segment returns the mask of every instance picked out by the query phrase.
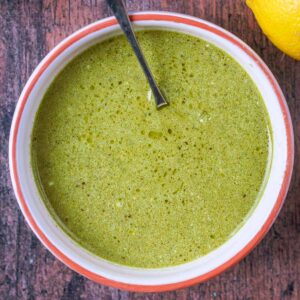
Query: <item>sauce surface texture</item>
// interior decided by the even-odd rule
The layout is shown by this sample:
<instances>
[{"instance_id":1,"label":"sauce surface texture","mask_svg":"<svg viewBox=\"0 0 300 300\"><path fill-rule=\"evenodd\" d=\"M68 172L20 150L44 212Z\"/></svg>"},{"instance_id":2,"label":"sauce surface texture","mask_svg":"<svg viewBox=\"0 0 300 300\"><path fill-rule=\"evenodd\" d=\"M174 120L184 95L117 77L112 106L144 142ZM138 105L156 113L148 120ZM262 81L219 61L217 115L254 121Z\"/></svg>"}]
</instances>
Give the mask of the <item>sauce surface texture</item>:
<instances>
[{"instance_id":1,"label":"sauce surface texture","mask_svg":"<svg viewBox=\"0 0 300 300\"><path fill-rule=\"evenodd\" d=\"M142 31L137 34L140 44L157 81L170 103L169 107L157 111L147 82L129 45L123 36L114 37L90 48L70 62L55 79L46 93L36 116L31 145L33 171L45 203L62 228L82 246L100 257L117 263L138 267L154 268L182 264L204 255L223 244L244 222L259 197L267 171L269 153L271 148L269 119L261 95L249 76L235 60L215 46L192 36L168 31Z\"/></svg>"}]
</instances>

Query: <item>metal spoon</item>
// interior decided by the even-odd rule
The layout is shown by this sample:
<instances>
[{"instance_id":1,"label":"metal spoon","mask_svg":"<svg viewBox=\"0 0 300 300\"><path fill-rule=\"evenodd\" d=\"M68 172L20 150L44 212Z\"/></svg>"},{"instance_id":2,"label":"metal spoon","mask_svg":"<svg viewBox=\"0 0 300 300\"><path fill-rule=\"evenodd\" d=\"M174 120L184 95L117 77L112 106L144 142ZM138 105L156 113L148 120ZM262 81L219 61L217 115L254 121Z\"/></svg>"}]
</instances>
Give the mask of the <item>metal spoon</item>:
<instances>
[{"instance_id":1,"label":"metal spoon","mask_svg":"<svg viewBox=\"0 0 300 300\"><path fill-rule=\"evenodd\" d=\"M123 0L106 0L114 14L121 27L133 49L136 55L145 74L153 93L155 100L157 109L161 108L168 105L168 103L164 98L150 70L133 31Z\"/></svg>"}]
</instances>

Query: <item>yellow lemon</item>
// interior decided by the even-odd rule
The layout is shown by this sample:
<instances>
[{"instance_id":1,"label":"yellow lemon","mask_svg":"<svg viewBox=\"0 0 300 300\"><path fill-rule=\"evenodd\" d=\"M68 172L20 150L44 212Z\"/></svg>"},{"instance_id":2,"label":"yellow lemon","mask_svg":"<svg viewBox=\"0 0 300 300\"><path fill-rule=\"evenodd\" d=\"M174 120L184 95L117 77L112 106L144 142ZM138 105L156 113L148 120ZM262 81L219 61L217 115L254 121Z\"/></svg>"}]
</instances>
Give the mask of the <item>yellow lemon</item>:
<instances>
[{"instance_id":1,"label":"yellow lemon","mask_svg":"<svg viewBox=\"0 0 300 300\"><path fill-rule=\"evenodd\" d=\"M247 5L251 8L259 24L263 31L274 44L275 45L284 52L295 59L300 60L300 0L246 0Z\"/></svg>"}]
</instances>

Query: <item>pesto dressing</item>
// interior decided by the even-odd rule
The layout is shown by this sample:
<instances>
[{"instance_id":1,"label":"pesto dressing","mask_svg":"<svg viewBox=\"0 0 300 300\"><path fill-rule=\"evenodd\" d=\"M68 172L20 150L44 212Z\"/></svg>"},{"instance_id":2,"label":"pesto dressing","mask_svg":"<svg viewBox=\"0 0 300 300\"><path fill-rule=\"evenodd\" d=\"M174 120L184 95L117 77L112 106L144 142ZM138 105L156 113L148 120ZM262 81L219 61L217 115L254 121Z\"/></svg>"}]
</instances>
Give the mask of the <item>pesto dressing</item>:
<instances>
[{"instance_id":1,"label":"pesto dressing","mask_svg":"<svg viewBox=\"0 0 300 300\"><path fill-rule=\"evenodd\" d=\"M82 246L100 257L121 264L138 267L153 268L182 264L206 254L220 246L239 228L257 201L266 174L269 154L269 119L261 96L251 78L233 58L212 44L192 36L168 31L143 31L137 33L143 52L158 83L170 103L169 107L157 111L147 82L129 45L123 36L117 36L94 46L81 54L68 64L55 79L45 94L35 119L31 146L33 171L46 204L60 226Z\"/></svg>"}]
</instances>

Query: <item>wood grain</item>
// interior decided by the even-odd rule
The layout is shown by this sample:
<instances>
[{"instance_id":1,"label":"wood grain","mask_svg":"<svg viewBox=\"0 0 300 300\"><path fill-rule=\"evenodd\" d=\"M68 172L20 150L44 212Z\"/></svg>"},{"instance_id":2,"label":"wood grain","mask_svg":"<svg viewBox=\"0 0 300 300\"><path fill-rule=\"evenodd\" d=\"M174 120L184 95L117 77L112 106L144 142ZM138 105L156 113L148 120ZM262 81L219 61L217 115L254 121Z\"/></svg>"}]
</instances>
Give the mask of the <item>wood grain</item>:
<instances>
[{"instance_id":1,"label":"wood grain","mask_svg":"<svg viewBox=\"0 0 300 300\"><path fill-rule=\"evenodd\" d=\"M60 41L79 28L103 17L109 16L110 12L103 0L43 0L0 0L0 299L150 299L291 299L300 299L300 163L299 159L300 127L300 63L286 56L272 45L261 32L252 14L243 1L225 0L128 0L127 5L130 10L162 10L179 12L196 16L215 23L234 33L248 44L260 55L277 77L285 95L291 112L295 133L296 155L294 174L286 202L276 222L266 237L254 251L238 264L225 273L208 282L178 291L159 294L147 294L124 292L94 283L73 272L52 256L39 242L28 227L17 205L9 177L8 158L8 139L11 120L18 97L26 81L42 57Z\"/></svg>"}]
</instances>

